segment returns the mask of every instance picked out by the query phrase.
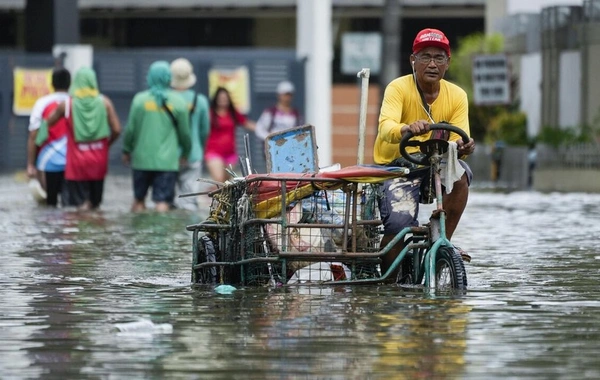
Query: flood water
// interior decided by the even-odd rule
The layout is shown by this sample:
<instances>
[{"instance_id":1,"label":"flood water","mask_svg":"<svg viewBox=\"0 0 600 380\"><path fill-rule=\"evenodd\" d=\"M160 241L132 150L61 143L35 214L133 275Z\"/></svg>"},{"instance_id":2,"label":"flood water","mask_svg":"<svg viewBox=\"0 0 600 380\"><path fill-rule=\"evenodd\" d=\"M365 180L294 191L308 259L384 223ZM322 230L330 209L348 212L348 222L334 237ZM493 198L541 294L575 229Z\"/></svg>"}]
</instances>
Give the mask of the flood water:
<instances>
[{"instance_id":1,"label":"flood water","mask_svg":"<svg viewBox=\"0 0 600 380\"><path fill-rule=\"evenodd\" d=\"M102 212L86 213L63 209L51 210L35 206L25 183L5 174L0 180L0 379L388 379L600 379L600 194L543 194L535 192L497 193L474 189L454 241L474 257L467 269L470 290L464 295L443 295L403 289L394 285L281 289L251 288L239 289L229 295L216 294L212 289L196 290L190 287L191 236L184 227L203 218L180 210L164 216L150 212L133 215L128 210L132 197L129 177L110 176L107 182Z\"/></svg>"}]
</instances>

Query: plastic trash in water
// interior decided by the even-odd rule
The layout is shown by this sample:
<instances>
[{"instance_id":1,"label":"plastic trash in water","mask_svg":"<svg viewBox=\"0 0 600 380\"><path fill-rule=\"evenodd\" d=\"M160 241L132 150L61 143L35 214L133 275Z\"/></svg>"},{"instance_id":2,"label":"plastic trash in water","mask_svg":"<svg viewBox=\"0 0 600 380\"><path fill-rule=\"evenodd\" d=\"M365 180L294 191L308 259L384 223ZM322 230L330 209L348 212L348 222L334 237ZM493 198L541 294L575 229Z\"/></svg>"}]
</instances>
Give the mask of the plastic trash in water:
<instances>
[{"instance_id":1,"label":"plastic trash in water","mask_svg":"<svg viewBox=\"0 0 600 380\"><path fill-rule=\"evenodd\" d=\"M234 286L228 285L222 285L224 284L220 285L215 288L215 292L219 294L231 294L236 290L237 290Z\"/></svg>"},{"instance_id":2,"label":"plastic trash in water","mask_svg":"<svg viewBox=\"0 0 600 380\"><path fill-rule=\"evenodd\" d=\"M167 323L159 324L154 324L151 320L145 319L141 319L134 322L118 323L114 325L115 329L120 333L131 334L169 334L173 332L173 326Z\"/></svg>"},{"instance_id":3,"label":"plastic trash in water","mask_svg":"<svg viewBox=\"0 0 600 380\"><path fill-rule=\"evenodd\" d=\"M37 179L31 179L29 182L28 187L29 185L30 192L36 202L41 203L45 201L47 197L47 193L46 192L43 188L40 183Z\"/></svg>"}]
</instances>

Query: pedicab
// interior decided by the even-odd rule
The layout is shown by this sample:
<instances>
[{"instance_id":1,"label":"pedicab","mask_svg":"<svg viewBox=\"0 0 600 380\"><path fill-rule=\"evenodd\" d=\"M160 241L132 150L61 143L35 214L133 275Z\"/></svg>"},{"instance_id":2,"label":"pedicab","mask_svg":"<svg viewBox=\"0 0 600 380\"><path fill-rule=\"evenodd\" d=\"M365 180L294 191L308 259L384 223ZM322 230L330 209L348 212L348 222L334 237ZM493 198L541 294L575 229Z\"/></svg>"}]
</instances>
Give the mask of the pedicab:
<instances>
[{"instance_id":1,"label":"pedicab","mask_svg":"<svg viewBox=\"0 0 600 380\"><path fill-rule=\"evenodd\" d=\"M266 143L268 174L254 174L247 168L247 175L233 178L208 195L212 198L208 219L186 227L192 234L192 284L199 285L275 286L376 284L391 281L410 286L438 289L467 289L467 276L461 256L446 236L446 214L443 208L441 177L447 163L457 159L456 145L443 139L432 139L422 142L411 140L412 134L405 135L400 144L401 155L415 166L396 166L358 165L332 170L320 170L317 161L313 127L309 125L270 135ZM378 205L382 195L381 186L385 180L410 175L414 170L428 170L431 180L430 193L436 204L429 221L418 226L404 228L386 246L380 246L382 227ZM402 240L405 246L388 270L383 273L380 268L381 257ZM460 129L447 124L433 124L430 129L457 133L466 143L468 136ZM417 147L421 153L418 157L407 152L407 146Z\"/></svg>"}]
</instances>

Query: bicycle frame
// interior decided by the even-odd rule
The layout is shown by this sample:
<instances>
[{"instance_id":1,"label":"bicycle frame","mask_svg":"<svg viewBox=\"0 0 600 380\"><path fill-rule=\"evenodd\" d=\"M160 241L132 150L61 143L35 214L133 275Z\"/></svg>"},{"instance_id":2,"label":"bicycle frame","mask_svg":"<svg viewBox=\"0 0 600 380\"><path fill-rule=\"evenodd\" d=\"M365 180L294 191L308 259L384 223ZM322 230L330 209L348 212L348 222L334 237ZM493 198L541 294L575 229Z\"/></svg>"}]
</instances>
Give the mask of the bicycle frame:
<instances>
[{"instance_id":1,"label":"bicycle frame","mask_svg":"<svg viewBox=\"0 0 600 380\"><path fill-rule=\"evenodd\" d=\"M188 230L193 232L193 248L192 281L198 282L197 271L212 267L219 267L221 282L225 271L236 271L235 280L243 284L251 283L253 274L247 275L248 268L257 265L264 266L273 280L273 266L276 265L283 279L290 268L289 263L307 262L311 263L335 261L352 263L351 276L340 280L319 281L310 283L302 283L308 285L342 285L380 283L390 278L404 260L408 259L409 251L412 255L411 285L423 285L427 288L436 288L436 259L438 251L441 247L452 246L446 235L446 214L443 208L443 201L440 168L442 157L436 150L429 158L434 181L436 208L433 212L428 225L404 228L384 247L368 245L368 250L357 244L357 232L362 228L373 228L382 222L377 219L357 219L357 207L361 191L361 184L335 180L327 180L305 176L301 178L302 183L324 184L340 186L346 194L343 219L338 222L327 224L318 222L302 223L290 221L286 213L289 204L297 200L289 189L289 182L299 182L299 177L279 177L276 182L273 177L257 177L243 182L244 189L233 187L226 204L234 215L239 209L240 194L259 188L263 188L263 184L277 183L279 188L277 198L272 201L280 205L273 216L261 216L258 208L254 210L256 214L246 219L234 216L227 223L218 223L214 220L188 226ZM311 249L303 251L292 247L287 232L294 228L332 231L338 229L343 235L341 250ZM359 261L374 263L402 241L407 242L386 273L373 273L367 278L357 277L354 265ZM219 261L201 262L198 239L200 231L210 232L215 239L215 246L221 253ZM265 235L266 226L275 226L279 232L279 248L274 250L270 247ZM302 190L303 186L297 185L294 191Z\"/></svg>"},{"instance_id":2,"label":"bicycle frame","mask_svg":"<svg viewBox=\"0 0 600 380\"><path fill-rule=\"evenodd\" d=\"M435 264L437 251L443 246L452 246L446 235L446 213L443 208L443 195L441 182L440 165L442 157L439 153L434 153L430 158L431 168L433 174L436 198L436 208L433 212L430 222L429 227L407 227L400 231L376 256L381 257L391 250L395 245L406 239L409 234L418 235L427 240L427 243L410 243L406 245L393 262L388 269L380 278L374 279L365 279L341 281L336 284L358 284L375 283L387 280L398 268L409 252L413 250L413 273L414 279L413 284L420 284L423 273L424 277L424 286L428 288L436 288ZM420 250L425 249L424 255Z\"/></svg>"}]
</instances>

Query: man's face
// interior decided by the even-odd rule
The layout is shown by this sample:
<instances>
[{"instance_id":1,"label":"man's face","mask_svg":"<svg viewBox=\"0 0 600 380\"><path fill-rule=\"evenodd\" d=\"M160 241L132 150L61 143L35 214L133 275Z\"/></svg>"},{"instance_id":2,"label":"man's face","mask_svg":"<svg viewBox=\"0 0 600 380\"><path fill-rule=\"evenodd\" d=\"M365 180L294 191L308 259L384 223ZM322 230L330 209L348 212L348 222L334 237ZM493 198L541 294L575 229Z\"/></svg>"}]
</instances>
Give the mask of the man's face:
<instances>
[{"instance_id":1,"label":"man's face","mask_svg":"<svg viewBox=\"0 0 600 380\"><path fill-rule=\"evenodd\" d=\"M293 94L291 93L285 93L283 94L279 94L278 97L280 103L286 106L290 106L292 102L293 98Z\"/></svg>"},{"instance_id":2,"label":"man's face","mask_svg":"<svg viewBox=\"0 0 600 380\"><path fill-rule=\"evenodd\" d=\"M414 61L414 69L417 77L420 82L426 84L432 84L440 81L444 76L449 66L450 59L442 48L435 47L426 47L417 53L412 55L410 60Z\"/></svg>"}]
</instances>

